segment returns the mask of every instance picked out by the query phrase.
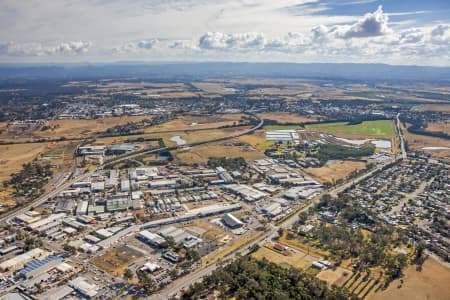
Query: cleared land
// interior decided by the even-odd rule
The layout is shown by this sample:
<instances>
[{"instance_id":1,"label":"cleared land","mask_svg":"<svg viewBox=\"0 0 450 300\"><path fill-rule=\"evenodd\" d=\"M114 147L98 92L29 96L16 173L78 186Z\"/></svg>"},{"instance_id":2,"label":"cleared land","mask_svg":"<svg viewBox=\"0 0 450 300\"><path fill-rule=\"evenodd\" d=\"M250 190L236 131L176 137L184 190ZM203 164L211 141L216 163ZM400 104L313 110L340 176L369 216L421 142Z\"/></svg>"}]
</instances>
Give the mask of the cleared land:
<instances>
[{"instance_id":1,"label":"cleared land","mask_svg":"<svg viewBox=\"0 0 450 300\"><path fill-rule=\"evenodd\" d=\"M274 113L261 113L257 116L263 119L272 120L277 122L281 124L286 123L296 123L313 122L318 120L318 116L312 116L310 117L297 114L293 113L283 112L278 112Z\"/></svg>"},{"instance_id":2,"label":"cleared land","mask_svg":"<svg viewBox=\"0 0 450 300\"><path fill-rule=\"evenodd\" d=\"M147 133L156 133L168 131L177 131L192 130L205 129L218 128L224 126L230 126L239 124L239 122L244 115L242 114L217 114L219 115L203 116L195 116L191 115L183 116L156 126L149 128L144 131Z\"/></svg>"},{"instance_id":3,"label":"cleared land","mask_svg":"<svg viewBox=\"0 0 450 300\"><path fill-rule=\"evenodd\" d=\"M402 299L417 300L427 299L440 300L446 300L450 299L450 269L443 266L431 257L425 261L421 272L416 271L415 266L409 266L404 272L405 276L402 278L404 282L401 288L397 288L400 284L400 280L396 280L390 284L388 288L384 291L380 291L372 295L370 293L368 299L378 300L387 299L398 300Z\"/></svg>"},{"instance_id":4,"label":"cleared land","mask_svg":"<svg viewBox=\"0 0 450 300\"><path fill-rule=\"evenodd\" d=\"M359 161L352 161L347 160L341 161L322 167L318 168L309 168L305 171L314 177L322 183L328 182L332 183L339 179L345 179L348 175L354 171L365 169L366 163Z\"/></svg>"},{"instance_id":5,"label":"cleared land","mask_svg":"<svg viewBox=\"0 0 450 300\"><path fill-rule=\"evenodd\" d=\"M249 160L259 159L265 156L260 152L251 147L243 145L232 145L233 141L229 142L225 142L213 143L210 144L197 146L189 149L173 151L172 154L174 155L175 159L180 161L180 162L192 164L193 163L206 163L208 160L208 158L223 157L233 158L242 157Z\"/></svg>"},{"instance_id":6,"label":"cleared land","mask_svg":"<svg viewBox=\"0 0 450 300\"><path fill-rule=\"evenodd\" d=\"M338 266L335 270L329 269L320 272L317 276L317 278L326 282L330 287L332 286L336 286L340 287L352 276L352 272L343 268L339 267Z\"/></svg>"},{"instance_id":7,"label":"cleared land","mask_svg":"<svg viewBox=\"0 0 450 300\"><path fill-rule=\"evenodd\" d=\"M30 143L28 144L20 144L4 145L0 145L0 182L9 179L12 173L17 172L21 169L23 164L30 162L41 153L45 151L50 144L48 143Z\"/></svg>"},{"instance_id":8,"label":"cleared land","mask_svg":"<svg viewBox=\"0 0 450 300\"><path fill-rule=\"evenodd\" d=\"M430 122L427 124L426 131L449 133L450 133L450 125L449 121L443 121L439 122Z\"/></svg>"},{"instance_id":9,"label":"cleared land","mask_svg":"<svg viewBox=\"0 0 450 300\"><path fill-rule=\"evenodd\" d=\"M428 104L430 105L426 105L418 106L414 108L415 110L424 111L429 111L446 112L450 112L450 104Z\"/></svg>"},{"instance_id":10,"label":"cleared land","mask_svg":"<svg viewBox=\"0 0 450 300\"><path fill-rule=\"evenodd\" d=\"M265 137L265 131L263 130L257 130L259 131L256 131L252 134L239 137L239 140L250 145L256 149L262 152L263 152L269 148L271 148L275 143L271 141L267 141Z\"/></svg>"},{"instance_id":11,"label":"cleared land","mask_svg":"<svg viewBox=\"0 0 450 300\"><path fill-rule=\"evenodd\" d=\"M298 269L308 269L311 265L311 261L297 254L290 252L282 253L274 249L272 244L269 243L260 248L254 253L252 255L255 259L261 260L264 258L271 262L282 265L286 264Z\"/></svg>"},{"instance_id":12,"label":"cleared land","mask_svg":"<svg viewBox=\"0 0 450 300\"><path fill-rule=\"evenodd\" d=\"M439 158L445 158L450 159L450 150L423 150L424 147L446 147L450 148L450 141L444 139L422 135L413 134L408 132L403 126L402 131L404 135L410 149L420 151L424 151L428 154L430 154L434 157ZM408 123L407 126L411 126Z\"/></svg>"},{"instance_id":13,"label":"cleared land","mask_svg":"<svg viewBox=\"0 0 450 300\"><path fill-rule=\"evenodd\" d=\"M114 249L110 250L104 254L95 258L91 260L91 263L100 268L104 270L114 276L118 276L122 275L124 271L129 265L129 264L138 259L143 257L142 253L126 246L122 245Z\"/></svg>"},{"instance_id":14,"label":"cleared land","mask_svg":"<svg viewBox=\"0 0 450 300\"><path fill-rule=\"evenodd\" d=\"M314 124L310 125L306 125L306 129L311 129L316 131L334 134L338 136L344 137L357 138L378 137L383 138L391 138L395 136L395 132L393 122L390 120L379 120L375 121L366 121L359 124L353 125L349 125L345 122L328 123Z\"/></svg>"}]
</instances>

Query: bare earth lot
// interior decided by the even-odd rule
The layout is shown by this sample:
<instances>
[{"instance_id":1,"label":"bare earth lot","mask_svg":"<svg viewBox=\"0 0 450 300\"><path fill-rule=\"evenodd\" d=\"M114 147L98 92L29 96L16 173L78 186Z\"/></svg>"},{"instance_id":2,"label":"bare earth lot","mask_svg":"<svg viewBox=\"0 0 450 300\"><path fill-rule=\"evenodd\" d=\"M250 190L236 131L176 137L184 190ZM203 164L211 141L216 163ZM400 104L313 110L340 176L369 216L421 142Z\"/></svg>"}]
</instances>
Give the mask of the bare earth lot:
<instances>
[{"instance_id":1,"label":"bare earth lot","mask_svg":"<svg viewBox=\"0 0 450 300\"><path fill-rule=\"evenodd\" d=\"M396 280L390 284L387 290L376 293L371 299L374 300L381 300L385 299L398 300L404 299L413 300L433 299L434 300L446 300L450 299L450 270L440 264L435 260L431 258L428 258L423 265L423 269L421 272L417 272L414 266L410 266L405 270L404 283L402 287L398 288L401 280Z\"/></svg>"}]
</instances>

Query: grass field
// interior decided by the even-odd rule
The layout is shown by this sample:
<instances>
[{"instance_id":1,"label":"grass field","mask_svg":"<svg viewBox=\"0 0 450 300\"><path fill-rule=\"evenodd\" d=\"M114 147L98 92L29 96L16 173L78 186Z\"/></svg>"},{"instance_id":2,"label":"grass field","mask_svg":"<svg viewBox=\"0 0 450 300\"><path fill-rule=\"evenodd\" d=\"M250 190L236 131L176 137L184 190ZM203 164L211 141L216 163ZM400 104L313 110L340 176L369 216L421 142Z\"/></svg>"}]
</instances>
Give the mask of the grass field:
<instances>
[{"instance_id":1,"label":"grass field","mask_svg":"<svg viewBox=\"0 0 450 300\"><path fill-rule=\"evenodd\" d=\"M285 255L273 249L273 244L269 243L260 248L254 253L251 255L256 259L260 260L264 258L271 262L278 264L287 264L295 268L300 269L308 269L311 265L311 261L297 254L290 252L289 255Z\"/></svg>"},{"instance_id":2,"label":"grass field","mask_svg":"<svg viewBox=\"0 0 450 300\"><path fill-rule=\"evenodd\" d=\"M235 124L239 124L239 122L244 114L216 114L218 115L203 116L185 115L156 126L148 128L144 131L147 133L153 133L169 131L179 131L192 130L214 128L218 128L224 126L230 126Z\"/></svg>"},{"instance_id":3,"label":"grass field","mask_svg":"<svg viewBox=\"0 0 450 300\"><path fill-rule=\"evenodd\" d=\"M307 245L301 242L302 241L296 238L292 239L288 239L286 238L287 234L287 231L284 231L283 235L279 238L279 242L287 246L308 254L318 259L322 258L329 255L328 251L321 250Z\"/></svg>"},{"instance_id":4,"label":"grass field","mask_svg":"<svg viewBox=\"0 0 450 300\"><path fill-rule=\"evenodd\" d=\"M239 137L239 140L250 145L256 149L262 152L263 152L269 148L276 144L275 143L271 141L267 141L265 138L265 131L263 130L259 130L257 131L256 131L252 134Z\"/></svg>"},{"instance_id":5,"label":"grass field","mask_svg":"<svg viewBox=\"0 0 450 300\"><path fill-rule=\"evenodd\" d=\"M356 170L360 170L365 169L366 163L358 161L341 161L319 168L309 168L304 170L315 178L322 183L330 182L331 183L339 179L344 179L352 172Z\"/></svg>"},{"instance_id":6,"label":"grass field","mask_svg":"<svg viewBox=\"0 0 450 300\"><path fill-rule=\"evenodd\" d=\"M405 276L403 278L404 284L399 289L400 280L393 281L386 290L372 294L366 299L376 300L387 299L398 300L402 299L415 300L429 299L438 300L446 300L450 299L450 269L443 266L438 262L432 258L428 258L425 262L421 272L416 271L415 266L408 266L404 272Z\"/></svg>"},{"instance_id":7,"label":"grass field","mask_svg":"<svg viewBox=\"0 0 450 300\"><path fill-rule=\"evenodd\" d=\"M104 254L95 258L91 260L91 263L100 268L104 270L114 276L118 276L122 275L124 271L128 266L132 262L138 259L143 257L142 253L126 246L127 245L122 245L118 247L110 250Z\"/></svg>"},{"instance_id":8,"label":"grass field","mask_svg":"<svg viewBox=\"0 0 450 300\"><path fill-rule=\"evenodd\" d=\"M318 120L317 116L313 116L309 117L293 113L283 112L277 112L273 113L262 113L258 114L258 117L265 119L276 121L281 124L286 123L296 123L313 122Z\"/></svg>"},{"instance_id":9,"label":"grass field","mask_svg":"<svg viewBox=\"0 0 450 300\"><path fill-rule=\"evenodd\" d=\"M333 134L342 137L349 137L366 138L370 137L391 138L395 136L395 132L392 120L378 120L376 121L366 121L356 125L349 125L345 122L327 123L307 125L306 126L307 129Z\"/></svg>"},{"instance_id":10,"label":"grass field","mask_svg":"<svg viewBox=\"0 0 450 300\"><path fill-rule=\"evenodd\" d=\"M285 130L293 129L297 129L301 128L297 125L265 125L263 128L263 130L269 131L270 130Z\"/></svg>"},{"instance_id":11,"label":"grass field","mask_svg":"<svg viewBox=\"0 0 450 300\"><path fill-rule=\"evenodd\" d=\"M21 169L23 164L30 162L41 153L47 149L48 143L30 143L27 144L0 145L0 182L1 182L10 178L11 173L17 172Z\"/></svg>"}]
</instances>

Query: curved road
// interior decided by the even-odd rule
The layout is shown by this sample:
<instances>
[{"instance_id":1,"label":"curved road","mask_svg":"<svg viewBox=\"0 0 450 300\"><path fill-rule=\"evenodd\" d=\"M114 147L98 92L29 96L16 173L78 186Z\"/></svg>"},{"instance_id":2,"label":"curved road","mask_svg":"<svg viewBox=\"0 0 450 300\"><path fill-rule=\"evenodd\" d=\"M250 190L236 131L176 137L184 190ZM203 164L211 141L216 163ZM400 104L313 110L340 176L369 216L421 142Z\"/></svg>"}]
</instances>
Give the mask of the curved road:
<instances>
[{"instance_id":1,"label":"curved road","mask_svg":"<svg viewBox=\"0 0 450 300\"><path fill-rule=\"evenodd\" d=\"M7 213L0 218L0 223L7 222L18 215L23 213L34 207L38 206L42 204L66 189L76 182L85 180L91 176L95 172L102 169L106 166L129 160L133 160L137 157L147 154L151 154L174 150L186 147L192 147L209 143L218 142L238 137L252 133L263 126L264 122L263 119L259 119L259 123L250 129L233 135L201 141L183 145L180 145L149 150L145 150L131 153L112 160L104 163L95 169L89 172L76 177L71 180L56 187L50 192L44 195L43 195L24 206L20 208Z\"/></svg>"}]
</instances>

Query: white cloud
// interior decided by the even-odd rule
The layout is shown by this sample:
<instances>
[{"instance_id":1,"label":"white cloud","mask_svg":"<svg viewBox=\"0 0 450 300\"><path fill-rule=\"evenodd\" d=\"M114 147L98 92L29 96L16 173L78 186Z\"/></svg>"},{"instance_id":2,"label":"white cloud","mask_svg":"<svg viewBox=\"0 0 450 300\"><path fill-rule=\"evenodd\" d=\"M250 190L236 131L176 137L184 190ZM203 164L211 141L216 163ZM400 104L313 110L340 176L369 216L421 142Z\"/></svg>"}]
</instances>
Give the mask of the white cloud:
<instances>
[{"instance_id":1,"label":"white cloud","mask_svg":"<svg viewBox=\"0 0 450 300\"><path fill-rule=\"evenodd\" d=\"M4 55L13 56L42 56L65 55L74 56L83 54L87 53L93 44L91 42L79 41L69 41L57 44L29 43L21 43L11 42L5 43L0 45L0 54Z\"/></svg>"},{"instance_id":2,"label":"white cloud","mask_svg":"<svg viewBox=\"0 0 450 300\"><path fill-rule=\"evenodd\" d=\"M146 39L148 40L143 40L136 42L128 42L121 45L112 49L113 53L120 54L135 53L139 52L146 51L153 49L160 41L159 39Z\"/></svg>"},{"instance_id":3,"label":"white cloud","mask_svg":"<svg viewBox=\"0 0 450 300\"><path fill-rule=\"evenodd\" d=\"M354 24L349 26L336 26L335 29L337 37L346 39L351 38L362 38L378 36L384 35L390 33L391 31L388 26L388 18L387 14L384 14L381 4L375 12L366 14Z\"/></svg>"},{"instance_id":4,"label":"white cloud","mask_svg":"<svg viewBox=\"0 0 450 300\"><path fill-rule=\"evenodd\" d=\"M264 34L255 32L243 33L236 33L230 34L218 32L208 32L199 38L199 47L203 49L217 49L221 50L230 49L261 49L265 47L266 41Z\"/></svg>"}]
</instances>

